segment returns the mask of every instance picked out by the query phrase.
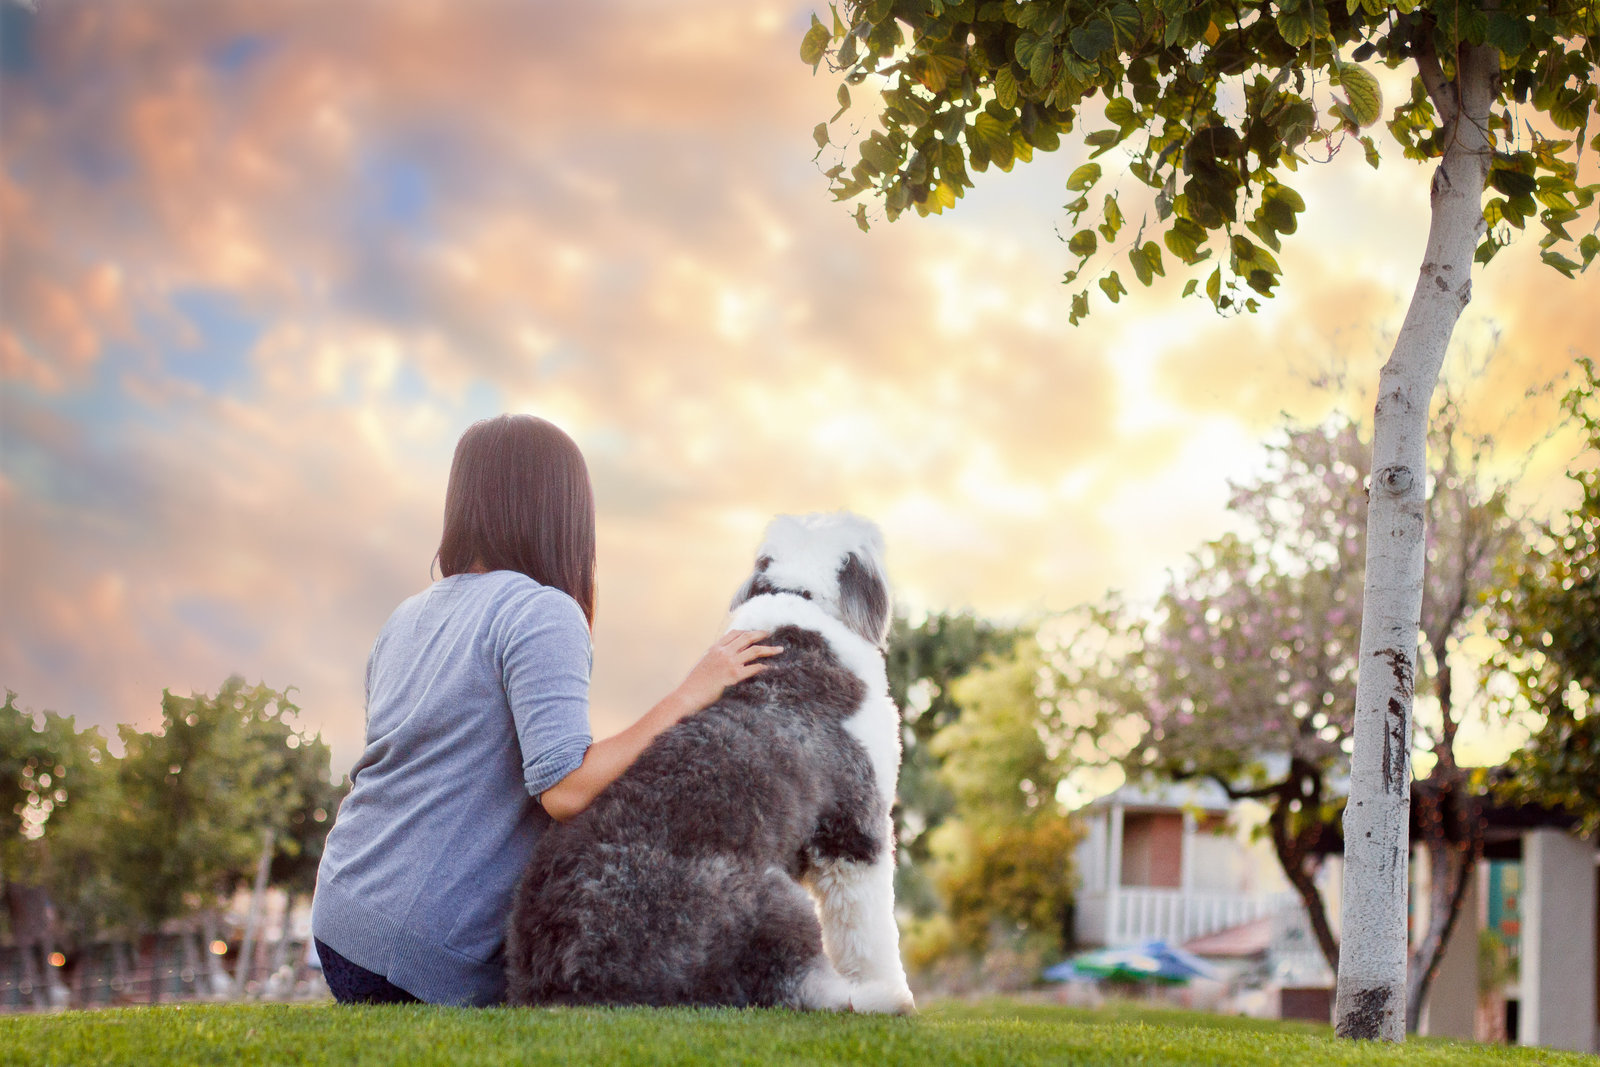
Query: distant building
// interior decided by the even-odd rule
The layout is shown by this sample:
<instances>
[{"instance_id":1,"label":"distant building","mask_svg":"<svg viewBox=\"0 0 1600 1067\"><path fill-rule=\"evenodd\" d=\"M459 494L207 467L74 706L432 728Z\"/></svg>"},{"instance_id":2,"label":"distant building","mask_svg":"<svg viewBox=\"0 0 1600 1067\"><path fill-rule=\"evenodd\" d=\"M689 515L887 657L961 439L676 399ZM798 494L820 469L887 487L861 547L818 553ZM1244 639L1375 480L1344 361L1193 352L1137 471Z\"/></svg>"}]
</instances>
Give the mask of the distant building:
<instances>
[{"instance_id":1,"label":"distant building","mask_svg":"<svg viewBox=\"0 0 1600 1067\"><path fill-rule=\"evenodd\" d=\"M1120 947L1158 938L1210 957L1242 961L1236 972L1263 981L1275 1014L1326 1019L1331 1015L1333 978L1316 944L1299 897L1288 887L1270 845L1228 827L1228 818L1244 815L1213 782L1193 782L1142 787L1128 784L1078 810L1087 831L1076 855L1081 879L1073 934L1080 945ZM1600 847L1568 834L1565 820L1541 811L1491 808L1487 813L1486 851L1424 1007L1422 1033L1471 1039L1508 1039L1516 1043L1592 1052L1600 1048ZM1333 927L1338 933L1343 846L1334 833L1316 877ZM1411 926L1419 932L1427 925L1427 868L1420 855L1412 860ZM1494 965L1495 940L1514 964L1513 977L1482 972L1479 967ZM1495 938L1480 946L1484 929Z\"/></svg>"}]
</instances>

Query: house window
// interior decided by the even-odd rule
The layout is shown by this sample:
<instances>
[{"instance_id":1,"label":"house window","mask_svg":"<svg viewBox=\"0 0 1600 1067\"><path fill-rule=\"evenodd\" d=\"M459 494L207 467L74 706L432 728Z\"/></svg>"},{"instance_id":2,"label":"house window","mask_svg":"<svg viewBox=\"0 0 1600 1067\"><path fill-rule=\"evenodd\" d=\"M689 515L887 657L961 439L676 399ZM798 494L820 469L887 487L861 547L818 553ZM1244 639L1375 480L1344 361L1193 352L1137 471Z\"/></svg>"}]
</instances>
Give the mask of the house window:
<instances>
[{"instance_id":1,"label":"house window","mask_svg":"<svg viewBox=\"0 0 1600 1067\"><path fill-rule=\"evenodd\" d=\"M1123 841L1122 884L1128 886L1178 888L1182 885L1183 817L1179 812L1128 812L1124 818Z\"/></svg>"}]
</instances>

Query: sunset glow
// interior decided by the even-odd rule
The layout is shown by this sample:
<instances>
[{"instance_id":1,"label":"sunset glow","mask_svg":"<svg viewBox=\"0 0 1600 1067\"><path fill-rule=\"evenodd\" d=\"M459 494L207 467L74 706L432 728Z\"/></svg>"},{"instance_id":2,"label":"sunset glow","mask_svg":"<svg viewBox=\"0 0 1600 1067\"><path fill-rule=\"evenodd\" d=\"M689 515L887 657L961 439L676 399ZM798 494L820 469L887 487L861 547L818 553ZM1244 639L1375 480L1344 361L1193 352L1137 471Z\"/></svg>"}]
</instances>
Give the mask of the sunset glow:
<instances>
[{"instance_id":1,"label":"sunset glow","mask_svg":"<svg viewBox=\"0 0 1600 1067\"><path fill-rule=\"evenodd\" d=\"M510 409L548 416L583 447L598 491L600 576L592 695L597 733L620 728L672 688L712 638L771 514L848 507L881 523L903 610L963 609L1010 617L1065 609L1114 587L1148 596L1200 541L1226 529L1228 480L1249 476L1281 414L1315 420L1340 401L1363 405L1408 300L1426 227L1427 169L1390 152L1375 172L1354 147L1299 173L1306 222L1285 247L1283 291L1256 316L1222 319L1182 291L1178 271L1069 327L1062 185L1086 151L1069 142L1008 174L991 173L949 214L858 229L813 160L812 126L832 113L834 86L796 58L812 5L719 0L582 4L39 0L37 14L3 0L0 340L0 680L26 706L76 715L80 724L154 723L163 691L214 690L230 672L287 688L347 767L362 737L362 673L370 643L397 602L428 583L451 447L472 420ZM1600 289L1542 266L1531 233L1479 272L1448 373L1512 470L1550 428L1554 402L1522 394L1554 379L1600 339ZM1518 501L1537 514L1558 504L1570 447L1557 441L1534 453ZM1310 384L1328 371L1348 375L1343 394Z\"/></svg>"}]
</instances>

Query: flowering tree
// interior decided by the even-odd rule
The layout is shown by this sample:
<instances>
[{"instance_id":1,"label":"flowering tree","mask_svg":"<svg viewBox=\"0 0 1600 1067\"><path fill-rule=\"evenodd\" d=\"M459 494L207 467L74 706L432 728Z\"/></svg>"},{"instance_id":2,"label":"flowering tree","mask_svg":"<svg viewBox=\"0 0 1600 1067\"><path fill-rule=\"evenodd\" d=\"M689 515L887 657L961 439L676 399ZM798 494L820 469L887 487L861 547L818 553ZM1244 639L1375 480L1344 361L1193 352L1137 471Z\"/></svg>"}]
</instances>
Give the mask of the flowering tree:
<instances>
[{"instance_id":1,"label":"flowering tree","mask_svg":"<svg viewBox=\"0 0 1600 1067\"><path fill-rule=\"evenodd\" d=\"M1569 475L1579 490L1579 500L1571 510L1540 529L1534 550L1516 559L1495 602L1497 634L1505 648L1497 664L1517 679L1519 700L1542 715L1544 721L1527 746L1512 757L1504 792L1512 799L1568 809L1580 819L1582 833L1600 833L1600 471L1595 468L1600 450L1600 377L1593 362L1582 360L1584 382L1570 390L1563 401L1571 423L1580 431L1583 447Z\"/></svg>"},{"instance_id":2,"label":"flowering tree","mask_svg":"<svg viewBox=\"0 0 1600 1067\"><path fill-rule=\"evenodd\" d=\"M1417 941L1408 969L1406 1020L1409 1031L1418 1027L1423 1002L1459 916L1483 849L1481 806L1484 785L1482 769L1465 768L1456 760L1456 738L1468 705L1456 683L1450 654L1484 608L1494 586L1496 567L1520 548L1520 533L1509 516L1503 487L1485 488L1481 474L1487 441L1459 434L1455 408L1449 404L1433 435L1435 458L1427 501L1426 544L1427 579L1423 592L1417 674L1418 692L1432 695L1435 714L1418 719L1417 729L1433 764L1427 775L1413 784L1414 818L1428 859L1430 904L1427 924Z\"/></svg>"},{"instance_id":3,"label":"flowering tree","mask_svg":"<svg viewBox=\"0 0 1600 1067\"><path fill-rule=\"evenodd\" d=\"M1072 656L1059 686L1065 722L1099 737L1142 717L1149 726L1122 759L1129 772L1178 779L1208 776L1236 800L1255 799L1268 807L1267 831L1286 876L1305 906L1314 935L1331 969L1338 969L1339 950L1315 876L1320 854L1330 842L1352 748L1367 500L1358 490L1368 449L1354 423L1344 421L1293 431L1274 450L1267 474L1257 483L1237 488L1229 507L1244 519L1245 530L1203 545L1188 571L1175 577L1149 617L1114 606L1102 610L1099 625L1122 632L1125 652L1109 666ZM1433 698L1420 730L1434 767L1415 787L1421 808L1419 823L1432 874L1430 919L1409 966L1408 1011L1411 1028L1457 916L1481 848L1477 785L1456 761L1454 746L1463 711L1449 657L1491 586L1494 565L1513 537L1502 494L1480 486L1484 442L1461 442L1454 410L1448 407L1434 435L1435 459L1429 495L1428 581L1418 662L1420 690ZM1407 750L1412 739L1394 733L1389 744Z\"/></svg>"},{"instance_id":4,"label":"flowering tree","mask_svg":"<svg viewBox=\"0 0 1600 1067\"><path fill-rule=\"evenodd\" d=\"M1597 187L1578 183L1578 154L1586 141L1600 67L1600 13L1589 0L1001 0L845 0L826 22L815 16L799 53L814 68L826 60L841 77L838 119L851 105L850 87L871 80L880 93L879 128L858 139L828 172L836 198L878 197L889 219L911 207L923 214L950 209L972 184L967 170L1009 169L1104 114L1104 126L1080 134L1094 158L1121 148L1122 171L1152 191L1154 212L1132 227L1118 192L1089 200L1105 170L1093 157L1070 175L1068 215L1101 220L1076 232L1067 246L1080 262L1066 277L1073 284L1100 254L1126 260L1134 278L1147 286L1167 269L1162 249L1189 270L1212 262L1203 294L1219 310L1253 309L1280 284L1276 253L1307 205L1287 181L1300 165L1354 137L1374 167L1381 161L1378 142L1365 132L1384 116L1379 82L1363 64L1372 59L1410 74L1410 94L1390 112L1386 128L1407 158L1439 161L1430 186L1430 228L1409 310L1380 378L1375 411L1369 527L1350 805L1346 811L1345 937L1336 1012L1337 1030L1346 1037L1403 1038L1406 969L1406 876L1410 767L1408 751L1391 739L1410 734L1422 585L1426 423L1454 323L1470 298L1473 262L1486 262L1531 218L1542 226L1541 259L1570 278L1600 253L1600 235L1567 229L1594 211ZM1127 289L1120 271L1095 262L1098 289L1114 304ZM1088 287L1071 297L1073 322L1089 312ZM821 151L832 142L829 121L814 131ZM1194 275L1184 294L1201 291Z\"/></svg>"},{"instance_id":5,"label":"flowering tree","mask_svg":"<svg viewBox=\"0 0 1600 1067\"><path fill-rule=\"evenodd\" d=\"M1110 663L1071 656L1059 686L1065 724L1099 737L1129 722L1149 724L1121 761L1131 775L1214 779L1234 800L1255 799L1268 807L1267 830L1286 876L1305 906L1316 940L1331 968L1337 968L1338 948L1314 874L1322 841L1339 799L1333 787L1346 771L1351 736L1365 528L1365 500L1351 489L1364 474L1365 448L1353 423L1293 431L1273 452L1269 474L1258 483L1237 489L1229 507L1245 519L1246 532L1227 535L1200 548L1187 571L1175 577L1149 617L1114 604L1103 611L1098 625L1122 634L1124 654Z\"/></svg>"}]
</instances>

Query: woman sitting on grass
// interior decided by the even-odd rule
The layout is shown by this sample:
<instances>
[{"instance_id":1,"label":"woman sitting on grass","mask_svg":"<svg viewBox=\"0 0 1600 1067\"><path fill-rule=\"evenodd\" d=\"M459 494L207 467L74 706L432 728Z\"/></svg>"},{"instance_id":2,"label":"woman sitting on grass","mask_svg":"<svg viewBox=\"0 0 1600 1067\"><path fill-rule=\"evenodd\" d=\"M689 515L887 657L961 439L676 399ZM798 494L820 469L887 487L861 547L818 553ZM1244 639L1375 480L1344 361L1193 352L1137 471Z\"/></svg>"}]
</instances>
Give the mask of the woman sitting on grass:
<instances>
[{"instance_id":1,"label":"woman sitting on grass","mask_svg":"<svg viewBox=\"0 0 1600 1067\"><path fill-rule=\"evenodd\" d=\"M327 839L313 904L313 934L329 987L340 1002L412 1002L486 1006L504 999L503 936L513 889L547 822L577 815L664 729L717 700L724 688L765 669L758 660L781 650L757 643L766 634L742 630L723 635L674 691L623 732L593 744L587 716L595 585L595 522L592 490L582 455L567 434L540 418L506 415L476 423L460 438L450 472L438 561L445 577L400 605L378 635L367 665L365 749L351 773L352 785Z\"/></svg>"}]
</instances>

